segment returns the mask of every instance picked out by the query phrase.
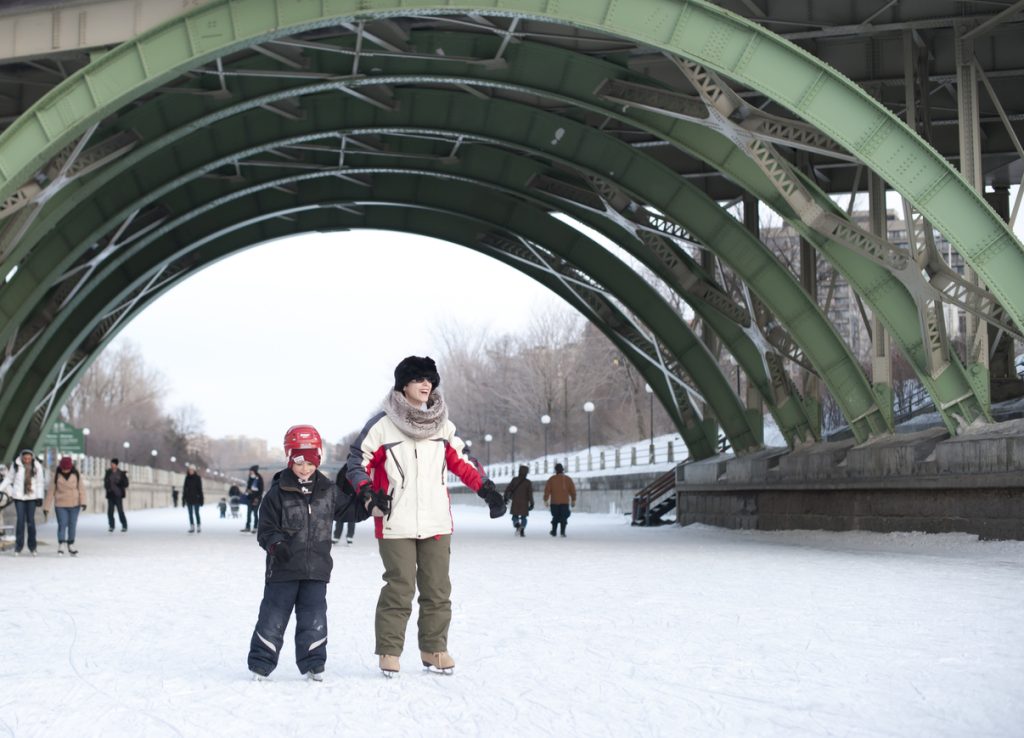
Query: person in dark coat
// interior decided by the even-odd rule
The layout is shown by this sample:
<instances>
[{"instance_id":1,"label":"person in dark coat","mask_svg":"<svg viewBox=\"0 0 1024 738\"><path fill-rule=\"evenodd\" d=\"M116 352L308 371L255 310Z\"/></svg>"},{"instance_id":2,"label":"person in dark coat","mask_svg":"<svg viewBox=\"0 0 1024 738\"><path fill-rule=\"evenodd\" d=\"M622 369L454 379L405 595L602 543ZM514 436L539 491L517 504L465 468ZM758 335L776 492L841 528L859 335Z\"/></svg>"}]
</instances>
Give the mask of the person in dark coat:
<instances>
[{"instance_id":1,"label":"person in dark coat","mask_svg":"<svg viewBox=\"0 0 1024 738\"><path fill-rule=\"evenodd\" d=\"M120 469L118 458L112 458L109 467L104 476L104 486L108 503L107 513L108 517L109 532L114 532L114 512L117 511L123 532L127 532L127 523L123 505L129 483L128 474Z\"/></svg>"},{"instance_id":2,"label":"person in dark coat","mask_svg":"<svg viewBox=\"0 0 1024 738\"><path fill-rule=\"evenodd\" d=\"M351 545L353 541L356 519L356 512L354 504L348 508L345 515L335 521L334 535L332 539L333 543L338 543L341 538L343 525L347 528L346 533L346 544ZM347 478L348 467L346 463L338 472L335 481L336 485L346 494L354 496L354 492Z\"/></svg>"},{"instance_id":3,"label":"person in dark coat","mask_svg":"<svg viewBox=\"0 0 1024 738\"><path fill-rule=\"evenodd\" d=\"M189 464L183 484L182 498L183 504L187 506L190 526L188 533L201 533L200 507L204 504L204 498L201 478L198 474L195 465Z\"/></svg>"},{"instance_id":4,"label":"person in dark coat","mask_svg":"<svg viewBox=\"0 0 1024 738\"><path fill-rule=\"evenodd\" d=\"M259 464L253 464L249 469L249 481L245 483L245 492L250 497L245 512L245 527L241 528L243 532L251 530L254 534L260 523L260 503L263 499L263 476L260 472Z\"/></svg>"},{"instance_id":5,"label":"person in dark coat","mask_svg":"<svg viewBox=\"0 0 1024 738\"><path fill-rule=\"evenodd\" d=\"M315 427L305 425L291 427L285 436L285 449L288 459L288 467L276 474L263 500L257 535L258 544L266 550L265 590L251 641L247 664L255 680L264 681L277 666L287 624L294 608L296 618L295 647L297 667L309 679L322 682L327 652L326 588L333 567L331 534L333 521L344 516L355 501L318 470L322 454L322 442ZM364 519L370 514L360 505L357 509Z\"/></svg>"},{"instance_id":6,"label":"person in dark coat","mask_svg":"<svg viewBox=\"0 0 1024 738\"><path fill-rule=\"evenodd\" d=\"M533 491L532 484L527 478L529 467L525 465L520 465L517 476L509 483L504 493L504 499L506 503L511 503L510 508L515 534L521 537L525 537L525 530L529 513L534 507Z\"/></svg>"}]
</instances>

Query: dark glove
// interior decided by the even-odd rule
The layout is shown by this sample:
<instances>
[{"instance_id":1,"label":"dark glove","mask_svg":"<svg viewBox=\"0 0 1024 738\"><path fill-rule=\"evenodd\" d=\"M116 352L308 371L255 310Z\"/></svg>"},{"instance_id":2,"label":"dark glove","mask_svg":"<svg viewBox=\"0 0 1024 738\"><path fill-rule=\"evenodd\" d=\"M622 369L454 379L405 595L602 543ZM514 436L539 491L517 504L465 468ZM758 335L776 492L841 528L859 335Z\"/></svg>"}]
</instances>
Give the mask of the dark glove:
<instances>
[{"instance_id":1,"label":"dark glove","mask_svg":"<svg viewBox=\"0 0 1024 738\"><path fill-rule=\"evenodd\" d=\"M280 541L271 545L268 551L277 563L286 563L291 557L291 552L286 542Z\"/></svg>"},{"instance_id":2,"label":"dark glove","mask_svg":"<svg viewBox=\"0 0 1024 738\"><path fill-rule=\"evenodd\" d=\"M367 510L371 510L375 507L382 515L386 515L390 512L391 502L391 497L386 491L373 491L368 484L362 489L362 496Z\"/></svg>"},{"instance_id":3,"label":"dark glove","mask_svg":"<svg viewBox=\"0 0 1024 738\"><path fill-rule=\"evenodd\" d=\"M42 507L43 503L43 500L41 499L36 499L36 506L38 507Z\"/></svg>"},{"instance_id":4,"label":"dark glove","mask_svg":"<svg viewBox=\"0 0 1024 738\"><path fill-rule=\"evenodd\" d=\"M84 504L83 504L79 507L81 507L81 511L83 511L83 513L86 509L86 505Z\"/></svg>"},{"instance_id":5,"label":"dark glove","mask_svg":"<svg viewBox=\"0 0 1024 738\"><path fill-rule=\"evenodd\" d=\"M531 501L528 504L528 511L532 511L534 508L534 503L535 502Z\"/></svg>"},{"instance_id":6,"label":"dark glove","mask_svg":"<svg viewBox=\"0 0 1024 738\"><path fill-rule=\"evenodd\" d=\"M43 513L44 517L44 524L47 522L48 518L48 511L44 511Z\"/></svg>"},{"instance_id":7,"label":"dark glove","mask_svg":"<svg viewBox=\"0 0 1024 738\"><path fill-rule=\"evenodd\" d=\"M476 493L483 499L490 509L490 516L492 519L502 517L506 511L506 506L503 497L496 489L494 483L487 478Z\"/></svg>"}]
</instances>

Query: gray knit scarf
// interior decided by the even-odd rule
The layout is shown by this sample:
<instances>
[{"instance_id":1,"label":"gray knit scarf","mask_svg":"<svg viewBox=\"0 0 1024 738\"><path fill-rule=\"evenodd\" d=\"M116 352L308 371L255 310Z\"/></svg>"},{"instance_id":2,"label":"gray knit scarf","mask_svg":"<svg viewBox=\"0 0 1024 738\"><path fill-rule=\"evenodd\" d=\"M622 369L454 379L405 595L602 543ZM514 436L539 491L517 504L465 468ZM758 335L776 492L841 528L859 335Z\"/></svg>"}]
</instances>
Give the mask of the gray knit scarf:
<instances>
[{"instance_id":1,"label":"gray knit scarf","mask_svg":"<svg viewBox=\"0 0 1024 738\"><path fill-rule=\"evenodd\" d=\"M447 406L438 390L432 392L425 410L412 405L401 392L390 390L384 400L381 408L402 433L416 440L423 440L436 434L441 430L448 418Z\"/></svg>"}]
</instances>

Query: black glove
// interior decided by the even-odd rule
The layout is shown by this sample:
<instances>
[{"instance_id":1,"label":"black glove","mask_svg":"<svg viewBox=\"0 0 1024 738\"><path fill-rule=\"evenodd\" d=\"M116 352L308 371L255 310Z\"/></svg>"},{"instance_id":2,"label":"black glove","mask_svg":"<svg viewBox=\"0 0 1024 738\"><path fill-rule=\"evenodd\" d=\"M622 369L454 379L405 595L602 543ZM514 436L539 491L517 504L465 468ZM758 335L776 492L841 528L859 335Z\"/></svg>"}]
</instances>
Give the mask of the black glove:
<instances>
[{"instance_id":1,"label":"black glove","mask_svg":"<svg viewBox=\"0 0 1024 738\"><path fill-rule=\"evenodd\" d=\"M44 525L47 521L49 512L44 510L43 514L44 516Z\"/></svg>"},{"instance_id":2,"label":"black glove","mask_svg":"<svg viewBox=\"0 0 1024 738\"><path fill-rule=\"evenodd\" d=\"M375 491L370 488L370 485L365 485L361 492L363 500L367 510L371 510L376 507L383 515L387 515L390 511L391 501L390 495L385 491Z\"/></svg>"},{"instance_id":3,"label":"black glove","mask_svg":"<svg viewBox=\"0 0 1024 738\"><path fill-rule=\"evenodd\" d=\"M286 563L291 557L291 552L286 542L280 541L271 545L268 551L277 563Z\"/></svg>"},{"instance_id":4,"label":"black glove","mask_svg":"<svg viewBox=\"0 0 1024 738\"><path fill-rule=\"evenodd\" d=\"M496 489L494 483L487 478L476 493L483 499L490 509L490 516L492 519L502 517L506 511L506 506L503 497Z\"/></svg>"},{"instance_id":5,"label":"black glove","mask_svg":"<svg viewBox=\"0 0 1024 738\"><path fill-rule=\"evenodd\" d=\"M81 507L81 511L85 511L87 506L84 504L83 504L79 507Z\"/></svg>"}]
</instances>

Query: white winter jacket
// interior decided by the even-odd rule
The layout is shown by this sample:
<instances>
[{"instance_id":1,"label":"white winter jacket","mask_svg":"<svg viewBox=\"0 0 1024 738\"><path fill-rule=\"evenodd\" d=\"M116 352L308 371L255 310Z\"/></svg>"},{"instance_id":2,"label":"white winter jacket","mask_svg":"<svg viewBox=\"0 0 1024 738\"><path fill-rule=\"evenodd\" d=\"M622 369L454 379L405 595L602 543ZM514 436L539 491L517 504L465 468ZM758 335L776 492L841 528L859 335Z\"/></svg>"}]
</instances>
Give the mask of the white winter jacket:
<instances>
[{"instance_id":1,"label":"white winter jacket","mask_svg":"<svg viewBox=\"0 0 1024 738\"><path fill-rule=\"evenodd\" d=\"M374 517L377 538L426 538L452 533L453 525L446 479L449 470L476 492L484 481L482 470L463 454L464 443L456 434L456 427L444 416L438 419L435 430L424 437L417 439L403 431L387 413L382 411L370 420L350 448L348 463L348 478L355 490L360 491L369 483L376 491L387 490L392 497L390 513L383 517Z\"/></svg>"},{"instance_id":2,"label":"white winter jacket","mask_svg":"<svg viewBox=\"0 0 1024 738\"><path fill-rule=\"evenodd\" d=\"M9 468L8 472L0 486L0 491L7 492L14 500L42 500L45 495L44 466L36 459L33 460L33 466L31 490L27 495L25 491L25 481L26 471L20 455Z\"/></svg>"}]
</instances>

